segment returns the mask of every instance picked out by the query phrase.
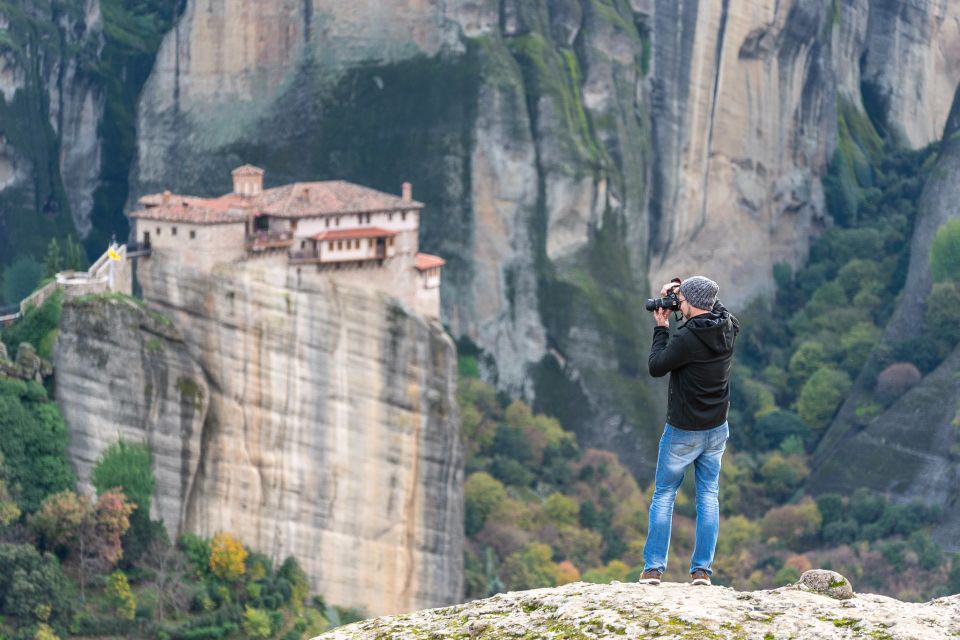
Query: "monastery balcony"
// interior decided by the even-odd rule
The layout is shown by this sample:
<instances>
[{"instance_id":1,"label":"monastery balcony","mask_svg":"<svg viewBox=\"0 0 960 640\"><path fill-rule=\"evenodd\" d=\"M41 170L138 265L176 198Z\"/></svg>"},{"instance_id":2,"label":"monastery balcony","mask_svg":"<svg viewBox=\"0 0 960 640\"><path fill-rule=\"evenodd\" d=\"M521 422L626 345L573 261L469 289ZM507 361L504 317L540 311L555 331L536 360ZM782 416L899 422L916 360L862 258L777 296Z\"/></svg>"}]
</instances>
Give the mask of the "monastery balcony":
<instances>
[{"instance_id":1,"label":"monastery balcony","mask_svg":"<svg viewBox=\"0 0 960 640\"><path fill-rule=\"evenodd\" d=\"M252 235L248 235L246 242L246 248L251 251L262 251L274 249L285 248L292 246L294 240L292 231L275 232L261 231L257 231Z\"/></svg>"}]
</instances>

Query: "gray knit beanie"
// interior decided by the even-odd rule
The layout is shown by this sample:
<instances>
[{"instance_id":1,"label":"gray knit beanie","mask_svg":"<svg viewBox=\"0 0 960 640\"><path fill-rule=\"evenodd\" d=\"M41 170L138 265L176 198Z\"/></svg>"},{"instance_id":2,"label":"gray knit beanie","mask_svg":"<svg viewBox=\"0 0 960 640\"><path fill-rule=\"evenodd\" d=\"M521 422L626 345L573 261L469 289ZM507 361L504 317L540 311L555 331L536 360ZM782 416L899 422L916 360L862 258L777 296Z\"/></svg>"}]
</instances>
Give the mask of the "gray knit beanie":
<instances>
[{"instance_id":1,"label":"gray knit beanie","mask_svg":"<svg viewBox=\"0 0 960 640\"><path fill-rule=\"evenodd\" d=\"M680 291L691 306L708 311L712 309L716 301L719 287L717 283L710 279L703 276L693 276L682 281L680 287Z\"/></svg>"}]
</instances>

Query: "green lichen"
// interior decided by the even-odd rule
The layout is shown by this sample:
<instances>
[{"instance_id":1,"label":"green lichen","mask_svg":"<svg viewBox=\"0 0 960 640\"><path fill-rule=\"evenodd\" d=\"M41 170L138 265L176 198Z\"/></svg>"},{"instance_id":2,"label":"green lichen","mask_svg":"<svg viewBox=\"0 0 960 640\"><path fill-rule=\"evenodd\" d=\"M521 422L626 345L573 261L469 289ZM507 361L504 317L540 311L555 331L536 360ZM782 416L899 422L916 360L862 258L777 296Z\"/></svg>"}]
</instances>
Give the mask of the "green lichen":
<instances>
[{"instance_id":1,"label":"green lichen","mask_svg":"<svg viewBox=\"0 0 960 640\"><path fill-rule=\"evenodd\" d=\"M162 351L162 345L159 339L155 338L150 338L145 342L144 346L146 350L150 353L158 353Z\"/></svg>"},{"instance_id":2,"label":"green lichen","mask_svg":"<svg viewBox=\"0 0 960 640\"><path fill-rule=\"evenodd\" d=\"M203 389L191 378L186 376L182 376L177 379L176 387L180 392L182 401L192 404L194 408L198 410L202 409L204 397Z\"/></svg>"}]
</instances>

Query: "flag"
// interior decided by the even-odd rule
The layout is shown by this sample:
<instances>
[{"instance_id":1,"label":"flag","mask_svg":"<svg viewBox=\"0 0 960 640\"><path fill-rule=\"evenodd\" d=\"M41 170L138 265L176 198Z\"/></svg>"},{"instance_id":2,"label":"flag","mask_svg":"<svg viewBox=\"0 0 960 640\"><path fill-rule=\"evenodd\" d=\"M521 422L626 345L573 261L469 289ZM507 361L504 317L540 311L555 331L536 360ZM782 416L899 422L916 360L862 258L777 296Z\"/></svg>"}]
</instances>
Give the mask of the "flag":
<instances>
[{"instance_id":1,"label":"flag","mask_svg":"<svg viewBox=\"0 0 960 640\"><path fill-rule=\"evenodd\" d=\"M108 247L108 255L111 260L116 261L121 261L122 259L119 253L115 250L113 246Z\"/></svg>"}]
</instances>

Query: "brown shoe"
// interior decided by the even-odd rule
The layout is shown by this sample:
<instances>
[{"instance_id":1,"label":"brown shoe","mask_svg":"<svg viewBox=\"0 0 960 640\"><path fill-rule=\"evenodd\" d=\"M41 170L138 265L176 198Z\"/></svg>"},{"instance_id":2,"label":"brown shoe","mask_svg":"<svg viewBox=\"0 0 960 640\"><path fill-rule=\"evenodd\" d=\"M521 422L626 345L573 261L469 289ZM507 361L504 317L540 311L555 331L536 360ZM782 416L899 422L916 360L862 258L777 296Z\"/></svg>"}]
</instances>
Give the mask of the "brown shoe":
<instances>
[{"instance_id":1,"label":"brown shoe","mask_svg":"<svg viewBox=\"0 0 960 640\"><path fill-rule=\"evenodd\" d=\"M651 569L643 572L638 581L639 584L658 585L661 583L662 571L655 569Z\"/></svg>"},{"instance_id":2,"label":"brown shoe","mask_svg":"<svg viewBox=\"0 0 960 640\"><path fill-rule=\"evenodd\" d=\"M695 586L703 585L704 586L711 586L711 581L709 575L706 570L702 569L696 569L691 575L692 580L691 584Z\"/></svg>"}]
</instances>

